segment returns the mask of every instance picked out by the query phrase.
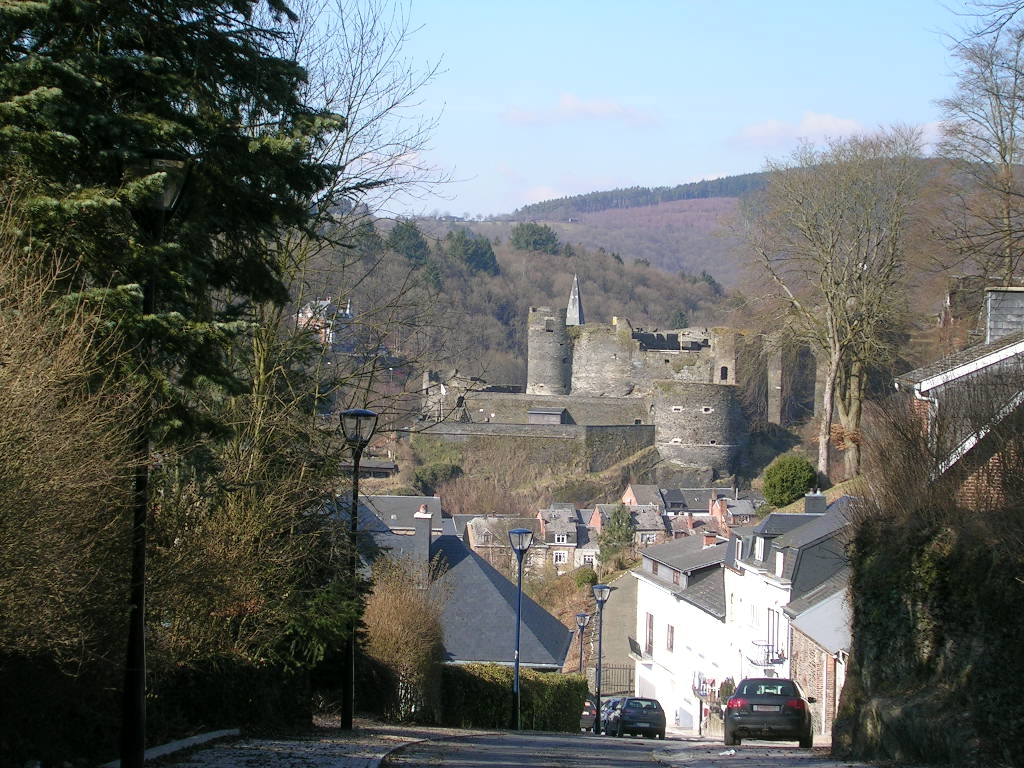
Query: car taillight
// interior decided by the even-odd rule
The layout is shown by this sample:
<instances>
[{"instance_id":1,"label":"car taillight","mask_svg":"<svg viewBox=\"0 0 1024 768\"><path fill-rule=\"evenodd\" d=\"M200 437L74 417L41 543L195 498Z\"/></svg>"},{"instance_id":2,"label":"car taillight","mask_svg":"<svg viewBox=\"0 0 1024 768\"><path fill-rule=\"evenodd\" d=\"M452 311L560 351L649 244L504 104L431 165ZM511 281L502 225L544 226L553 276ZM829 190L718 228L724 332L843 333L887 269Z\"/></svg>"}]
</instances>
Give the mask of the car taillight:
<instances>
[{"instance_id":1,"label":"car taillight","mask_svg":"<svg viewBox=\"0 0 1024 768\"><path fill-rule=\"evenodd\" d=\"M804 710L806 705L803 699L795 698L797 699L791 699L786 702L786 707L799 711Z\"/></svg>"},{"instance_id":2,"label":"car taillight","mask_svg":"<svg viewBox=\"0 0 1024 768\"><path fill-rule=\"evenodd\" d=\"M740 709L746 706L748 702L742 698L730 698L727 702L727 709Z\"/></svg>"}]
</instances>

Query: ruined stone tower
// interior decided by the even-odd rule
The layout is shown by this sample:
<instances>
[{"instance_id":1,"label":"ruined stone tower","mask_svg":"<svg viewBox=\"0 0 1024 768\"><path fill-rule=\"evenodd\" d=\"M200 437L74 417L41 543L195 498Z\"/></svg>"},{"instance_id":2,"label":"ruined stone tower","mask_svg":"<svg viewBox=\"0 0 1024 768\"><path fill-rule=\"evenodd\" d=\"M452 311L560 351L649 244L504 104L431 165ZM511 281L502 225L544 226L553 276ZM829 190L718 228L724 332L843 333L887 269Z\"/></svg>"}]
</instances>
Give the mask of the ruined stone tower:
<instances>
[{"instance_id":1,"label":"ruined stone tower","mask_svg":"<svg viewBox=\"0 0 1024 768\"><path fill-rule=\"evenodd\" d=\"M531 307L529 311L527 335L528 350L527 363L527 380L526 393L538 395L568 395L571 377L572 351L566 327L566 310L553 310L547 307Z\"/></svg>"}]
</instances>

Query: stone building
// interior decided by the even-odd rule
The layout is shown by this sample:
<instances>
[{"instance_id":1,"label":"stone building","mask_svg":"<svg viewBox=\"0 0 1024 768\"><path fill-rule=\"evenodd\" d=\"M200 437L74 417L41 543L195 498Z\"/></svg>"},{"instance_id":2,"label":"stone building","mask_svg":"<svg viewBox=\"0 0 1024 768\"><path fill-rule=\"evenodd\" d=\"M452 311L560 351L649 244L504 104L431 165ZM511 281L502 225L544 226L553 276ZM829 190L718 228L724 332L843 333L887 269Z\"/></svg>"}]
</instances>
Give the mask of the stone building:
<instances>
[{"instance_id":1,"label":"stone building","mask_svg":"<svg viewBox=\"0 0 1024 768\"><path fill-rule=\"evenodd\" d=\"M428 432L465 441L471 435L504 431L541 439L571 439L606 453L583 462L596 471L645 447L655 447L659 454L658 473L667 480L675 468L697 469L699 478L682 484L699 484L731 475L748 438L748 421L742 409L737 385L739 370L743 364L743 335L734 329L701 327L665 330L634 328L628 319L613 317L609 323L585 322L578 279L574 278L568 308L530 307L527 332L528 351L526 393L488 387L485 383L424 376L424 419L437 422Z\"/></svg>"}]
</instances>

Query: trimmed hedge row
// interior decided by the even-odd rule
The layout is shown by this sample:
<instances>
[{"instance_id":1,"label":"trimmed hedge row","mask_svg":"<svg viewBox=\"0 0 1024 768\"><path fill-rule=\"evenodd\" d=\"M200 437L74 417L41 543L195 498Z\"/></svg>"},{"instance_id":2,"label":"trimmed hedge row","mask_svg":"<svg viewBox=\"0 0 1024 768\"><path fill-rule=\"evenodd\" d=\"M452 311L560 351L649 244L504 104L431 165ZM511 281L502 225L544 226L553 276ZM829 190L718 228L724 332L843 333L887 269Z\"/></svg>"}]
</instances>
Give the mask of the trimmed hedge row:
<instances>
[{"instance_id":1,"label":"trimmed hedge row","mask_svg":"<svg viewBox=\"0 0 1024 768\"><path fill-rule=\"evenodd\" d=\"M508 666L492 664L471 664L443 667L442 679L443 724L450 727L485 728L508 728L514 724L513 669ZM520 674L520 713L523 730L562 732L575 732L579 730L579 721L582 705L588 693L588 687L584 676L544 673L522 668Z\"/></svg>"}]
</instances>

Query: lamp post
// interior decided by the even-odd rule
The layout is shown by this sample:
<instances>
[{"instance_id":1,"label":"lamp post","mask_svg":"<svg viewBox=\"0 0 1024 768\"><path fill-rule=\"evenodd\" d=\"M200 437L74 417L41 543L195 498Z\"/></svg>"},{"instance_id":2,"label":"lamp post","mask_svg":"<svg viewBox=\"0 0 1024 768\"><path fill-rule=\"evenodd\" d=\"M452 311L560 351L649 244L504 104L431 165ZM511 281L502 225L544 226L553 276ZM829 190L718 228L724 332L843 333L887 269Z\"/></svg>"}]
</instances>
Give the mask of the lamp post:
<instances>
[{"instance_id":1,"label":"lamp post","mask_svg":"<svg viewBox=\"0 0 1024 768\"><path fill-rule=\"evenodd\" d=\"M595 735L599 735L601 731L601 694L602 660L603 618L603 610L612 588L604 584L593 585L593 591L598 610L598 655L596 669L596 687L597 709L594 730Z\"/></svg>"},{"instance_id":2,"label":"lamp post","mask_svg":"<svg viewBox=\"0 0 1024 768\"><path fill-rule=\"evenodd\" d=\"M576 621L578 629L579 641L579 674L583 674L583 637L584 631L590 619L590 615L586 613L581 612L576 614Z\"/></svg>"},{"instance_id":3,"label":"lamp post","mask_svg":"<svg viewBox=\"0 0 1024 768\"><path fill-rule=\"evenodd\" d=\"M515 553L518 565L517 588L517 603L515 640L513 688L515 715L515 730L521 730L520 687L520 638L522 599L523 558L532 543L533 531L525 528L518 528L509 531L509 538L510 544Z\"/></svg>"},{"instance_id":4,"label":"lamp post","mask_svg":"<svg viewBox=\"0 0 1024 768\"><path fill-rule=\"evenodd\" d=\"M146 551L150 449L150 436L152 409L147 405L144 413L140 415L134 452L133 505L128 631L122 702L120 743L121 766L125 768L141 768L144 762L146 723L145 597L146 587ZM135 179L156 174L163 174L163 186L159 193L152 196L145 208L135 212L140 229L148 230L151 246L162 241L164 225L176 209L190 169L189 160L179 155L171 153L149 152L129 169L127 175ZM142 281L142 318L150 318L156 313L155 280L151 271ZM148 370L152 348L148 333L144 329L145 339L140 348L143 370Z\"/></svg>"},{"instance_id":5,"label":"lamp post","mask_svg":"<svg viewBox=\"0 0 1024 768\"><path fill-rule=\"evenodd\" d=\"M360 458L375 430L378 416L375 412L364 409L350 409L341 412L341 422L344 438L352 452L352 489L349 516L349 553L348 574L351 586L351 596L354 601L358 599L357 577L358 487ZM355 681L356 636L358 617L353 613L345 649L342 671L341 729L351 730L353 725Z\"/></svg>"}]
</instances>

